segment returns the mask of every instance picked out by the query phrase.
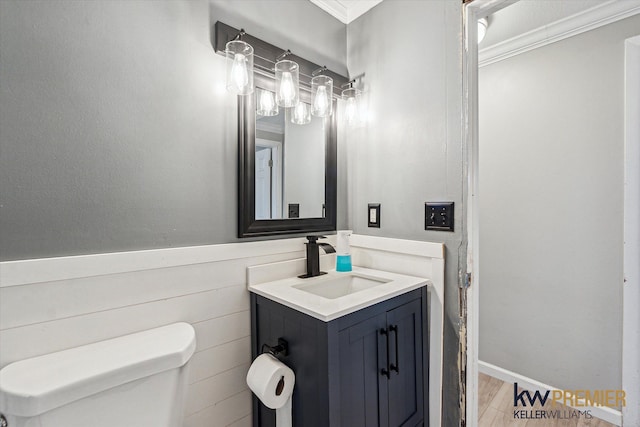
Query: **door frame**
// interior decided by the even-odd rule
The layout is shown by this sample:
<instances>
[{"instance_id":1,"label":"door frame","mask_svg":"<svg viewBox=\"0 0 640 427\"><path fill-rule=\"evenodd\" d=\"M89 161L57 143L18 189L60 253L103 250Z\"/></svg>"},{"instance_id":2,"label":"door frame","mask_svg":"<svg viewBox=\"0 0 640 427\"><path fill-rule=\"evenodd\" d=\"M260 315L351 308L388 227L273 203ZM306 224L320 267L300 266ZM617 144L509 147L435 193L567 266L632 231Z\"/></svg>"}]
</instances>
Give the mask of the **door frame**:
<instances>
[{"instance_id":1,"label":"door frame","mask_svg":"<svg viewBox=\"0 0 640 427\"><path fill-rule=\"evenodd\" d=\"M463 6L463 43L462 56L463 78L463 104L462 109L463 143L466 148L467 180L466 202L468 207L466 216L467 228L467 272L472 274L471 284L466 290L467 309L466 314L466 367L466 374L460 377L465 379L465 395L463 399L465 406L463 415L467 425L472 427L478 425L478 376L479 322L479 294L478 290L480 274L479 265L479 176L478 171L479 149L478 127L479 122L478 99L478 60L477 21L517 1L518 0L473 0Z\"/></svg>"},{"instance_id":2,"label":"door frame","mask_svg":"<svg viewBox=\"0 0 640 427\"><path fill-rule=\"evenodd\" d=\"M478 169L479 151L479 138L477 21L519 0L472 0L463 7L463 48L462 52L463 78L463 140L467 154L467 185L466 198L468 206L466 220L468 225L467 256L467 271L473 274L472 286L467 289L467 305L466 322L467 326L465 392L465 418L467 426L477 426L478 420L479 289L480 280L479 257L479 217L478 212L480 188ZM640 52L640 36L625 40L625 155L624 220L625 224L623 306L623 340L622 387L626 392L628 402L640 402L640 313L637 309L640 298L640 267L637 261L640 257L640 232L638 222L640 215L640 131L636 118L640 116L640 99L629 94L639 92L640 81L630 79L640 73L640 60L632 60L632 53ZM622 409L622 420L625 427L640 427L640 409L637 404L631 403ZM602 25L621 18L595 24L595 17L590 24Z\"/></svg>"},{"instance_id":3,"label":"door frame","mask_svg":"<svg viewBox=\"0 0 640 427\"><path fill-rule=\"evenodd\" d=\"M256 138L256 147L267 147L271 149L271 158L272 162L271 175L271 183L270 188L271 194L270 201L271 219L282 219L284 216L284 207L283 202L285 195L284 196L283 173L283 141L270 140L261 138ZM274 216L274 212L278 212L278 215Z\"/></svg>"},{"instance_id":4,"label":"door frame","mask_svg":"<svg viewBox=\"0 0 640 427\"><path fill-rule=\"evenodd\" d=\"M640 34L625 41L625 175L624 190L624 273L623 296L623 341L622 386L627 396L627 406L621 409L624 426L635 427L640 426L640 313L637 308L640 302L640 266L638 262L640 258L640 227L639 223L640 213L640 124L637 119L640 115L640 62Z\"/></svg>"}]
</instances>

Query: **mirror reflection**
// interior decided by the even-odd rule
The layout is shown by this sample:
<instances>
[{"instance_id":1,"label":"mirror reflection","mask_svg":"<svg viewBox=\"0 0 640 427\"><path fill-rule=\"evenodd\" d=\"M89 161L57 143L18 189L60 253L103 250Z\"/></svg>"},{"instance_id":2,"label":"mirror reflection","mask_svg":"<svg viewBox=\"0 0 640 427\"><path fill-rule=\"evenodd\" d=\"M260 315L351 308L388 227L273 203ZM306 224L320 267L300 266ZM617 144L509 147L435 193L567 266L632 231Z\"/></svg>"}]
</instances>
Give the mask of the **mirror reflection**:
<instances>
[{"instance_id":1,"label":"mirror reflection","mask_svg":"<svg viewBox=\"0 0 640 427\"><path fill-rule=\"evenodd\" d=\"M301 103L295 108L288 109L280 108L276 105L274 93L257 87L255 93L256 101L255 162L255 219L316 218L325 217L325 119L310 115L310 105Z\"/></svg>"}]
</instances>

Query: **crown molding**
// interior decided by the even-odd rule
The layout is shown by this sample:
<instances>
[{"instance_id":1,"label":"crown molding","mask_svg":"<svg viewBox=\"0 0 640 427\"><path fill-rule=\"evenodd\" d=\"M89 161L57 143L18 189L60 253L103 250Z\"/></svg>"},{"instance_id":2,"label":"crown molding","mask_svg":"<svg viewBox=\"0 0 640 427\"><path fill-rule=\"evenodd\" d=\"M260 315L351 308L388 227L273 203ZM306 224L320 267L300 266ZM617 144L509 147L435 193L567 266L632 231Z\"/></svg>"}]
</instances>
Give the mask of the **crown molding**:
<instances>
[{"instance_id":1,"label":"crown molding","mask_svg":"<svg viewBox=\"0 0 640 427\"><path fill-rule=\"evenodd\" d=\"M479 50L478 55L478 66L482 67L514 56L597 28L640 13L640 0L610 0L602 4L514 37Z\"/></svg>"},{"instance_id":2,"label":"crown molding","mask_svg":"<svg viewBox=\"0 0 640 427\"><path fill-rule=\"evenodd\" d=\"M358 1L352 1L347 8L347 24L351 22L359 17L384 0L360 0Z\"/></svg>"},{"instance_id":3,"label":"crown molding","mask_svg":"<svg viewBox=\"0 0 640 427\"><path fill-rule=\"evenodd\" d=\"M348 18L347 9L345 5L339 2L330 0L309 0L314 4L322 9L342 22L346 24L348 23L347 18Z\"/></svg>"},{"instance_id":4,"label":"crown molding","mask_svg":"<svg viewBox=\"0 0 640 427\"><path fill-rule=\"evenodd\" d=\"M348 24L384 0L309 0L314 4L344 23Z\"/></svg>"}]
</instances>

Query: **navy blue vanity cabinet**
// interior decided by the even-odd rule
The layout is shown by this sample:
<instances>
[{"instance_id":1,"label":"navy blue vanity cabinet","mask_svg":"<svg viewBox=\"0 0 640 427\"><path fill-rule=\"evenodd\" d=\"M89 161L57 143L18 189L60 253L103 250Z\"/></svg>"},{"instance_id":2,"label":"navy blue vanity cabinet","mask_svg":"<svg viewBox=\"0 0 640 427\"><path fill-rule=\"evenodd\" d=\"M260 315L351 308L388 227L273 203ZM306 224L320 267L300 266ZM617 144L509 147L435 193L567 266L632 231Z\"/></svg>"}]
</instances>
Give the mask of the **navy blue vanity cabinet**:
<instances>
[{"instance_id":1,"label":"navy blue vanity cabinet","mask_svg":"<svg viewBox=\"0 0 640 427\"><path fill-rule=\"evenodd\" d=\"M254 359L259 355L264 344L275 346L281 337L288 342L288 354L279 358L295 372L296 380L293 397L293 427L411 427L427 425L428 401L427 288L420 288L328 322L324 322L256 294L251 293L252 327L252 350ZM254 396L253 427L275 427L275 411L268 409Z\"/></svg>"}]
</instances>

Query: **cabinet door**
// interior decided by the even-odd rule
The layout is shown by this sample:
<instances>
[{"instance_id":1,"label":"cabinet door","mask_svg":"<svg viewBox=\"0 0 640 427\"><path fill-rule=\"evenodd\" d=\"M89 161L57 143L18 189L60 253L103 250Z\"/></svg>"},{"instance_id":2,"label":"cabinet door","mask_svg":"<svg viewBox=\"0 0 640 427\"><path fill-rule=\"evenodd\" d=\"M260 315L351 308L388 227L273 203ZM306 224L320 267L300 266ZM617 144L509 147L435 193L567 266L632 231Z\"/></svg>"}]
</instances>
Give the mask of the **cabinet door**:
<instances>
[{"instance_id":1,"label":"cabinet door","mask_svg":"<svg viewBox=\"0 0 640 427\"><path fill-rule=\"evenodd\" d=\"M254 357L262 353L262 344L275 345L280 337L288 341L289 351L288 355L278 355L278 359L294 371L296 378L293 394L292 412L293 426L316 427L326 427L330 425L329 418L327 360L327 338L325 322L311 318L282 305L267 301L261 297L256 299L253 316L258 320L253 333L256 338L254 342ZM268 408L257 400L253 410L257 413L256 427L276 427L276 411Z\"/></svg>"},{"instance_id":2,"label":"cabinet door","mask_svg":"<svg viewBox=\"0 0 640 427\"><path fill-rule=\"evenodd\" d=\"M386 376L382 376L380 370L387 365L387 344L386 337L380 334L380 330L386 328L386 314L382 313L352 326L339 332L340 360L340 425L344 427L388 427Z\"/></svg>"},{"instance_id":3,"label":"cabinet door","mask_svg":"<svg viewBox=\"0 0 640 427\"><path fill-rule=\"evenodd\" d=\"M387 327L389 331L389 364L391 368L390 378L387 382L388 394L388 413L389 427L409 426L414 427L423 419L423 369L421 300L415 300L387 312Z\"/></svg>"}]
</instances>

